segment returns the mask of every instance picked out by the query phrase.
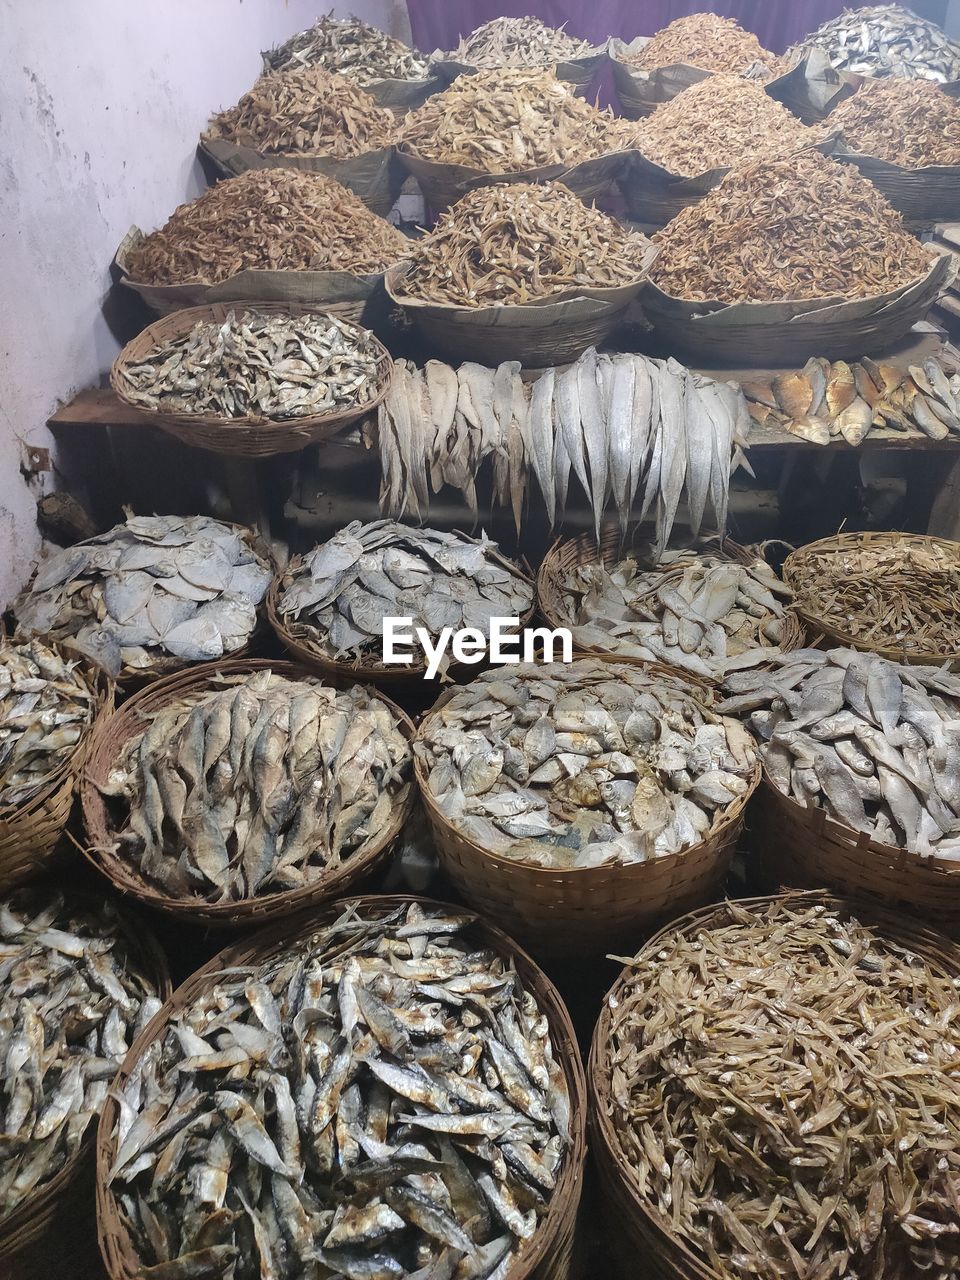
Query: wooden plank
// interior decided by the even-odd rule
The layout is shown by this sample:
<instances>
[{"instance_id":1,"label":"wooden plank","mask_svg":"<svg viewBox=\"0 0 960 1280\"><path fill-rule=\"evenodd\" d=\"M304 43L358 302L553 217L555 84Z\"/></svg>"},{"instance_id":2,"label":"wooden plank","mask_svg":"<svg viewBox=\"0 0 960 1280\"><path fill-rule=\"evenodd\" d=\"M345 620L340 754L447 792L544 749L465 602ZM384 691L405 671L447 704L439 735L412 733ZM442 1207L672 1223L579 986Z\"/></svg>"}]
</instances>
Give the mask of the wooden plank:
<instances>
[{"instance_id":1,"label":"wooden plank","mask_svg":"<svg viewBox=\"0 0 960 1280\"><path fill-rule=\"evenodd\" d=\"M154 425L149 417L137 413L122 403L111 388L92 388L80 392L70 401L60 406L47 421L51 429L66 427L95 426L141 427Z\"/></svg>"}]
</instances>

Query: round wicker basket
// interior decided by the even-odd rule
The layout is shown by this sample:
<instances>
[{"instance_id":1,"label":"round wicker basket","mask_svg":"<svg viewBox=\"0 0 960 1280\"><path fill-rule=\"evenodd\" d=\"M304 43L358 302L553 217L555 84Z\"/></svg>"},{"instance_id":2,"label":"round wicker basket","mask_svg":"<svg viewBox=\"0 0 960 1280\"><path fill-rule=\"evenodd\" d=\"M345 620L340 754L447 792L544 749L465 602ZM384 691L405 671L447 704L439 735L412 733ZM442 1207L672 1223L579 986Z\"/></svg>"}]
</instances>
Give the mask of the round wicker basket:
<instances>
[{"instance_id":1,"label":"round wicker basket","mask_svg":"<svg viewBox=\"0 0 960 1280\"><path fill-rule=\"evenodd\" d=\"M512 958L524 987L534 995L549 1024L554 1052L564 1071L571 1102L571 1140L544 1219L510 1268L510 1280L567 1280L570 1273L574 1228L581 1193L585 1155L586 1087L580 1053L570 1017L555 987L529 956L496 927L478 918L472 928L478 944ZM101 1116L97 1140L97 1199L100 1246L109 1280L134 1280L141 1275L141 1264L119 1216L107 1177L115 1155L114 1132L118 1111L116 1096L148 1045L158 1038L172 1015L218 982L224 969L267 962L335 919L349 903L342 900L278 927L257 933L251 940L225 950L181 985L131 1048ZM367 896L353 900L360 915L366 918L416 900L426 907L462 911L424 898Z\"/></svg>"},{"instance_id":2,"label":"round wicker basket","mask_svg":"<svg viewBox=\"0 0 960 1280\"><path fill-rule=\"evenodd\" d=\"M111 386L118 398L150 422L189 446L238 457L259 458L298 451L324 440L372 412L388 393L393 365L388 351L371 333L368 338L377 356L377 385L374 396L363 405L318 415L278 420L235 418L209 413L190 413L148 409L130 398L123 374L126 366L139 364L155 345L183 337L199 322L223 323L231 312L249 305L255 311L277 316L303 314L324 315L323 309L279 303L235 304L218 303L176 311L149 325L123 348L114 361L110 376Z\"/></svg>"},{"instance_id":3,"label":"round wicker basket","mask_svg":"<svg viewBox=\"0 0 960 1280\"><path fill-rule=\"evenodd\" d=\"M939 666L946 662L960 660L960 651L924 652L910 647L909 637L897 643L891 635L890 643L880 644L868 642L829 623L805 603L804 586L807 579L823 571L814 569L814 556L824 552L848 553L873 548L881 549L896 545L940 552L948 563L960 569L960 543L930 536L891 532L841 533L807 544L791 552L783 564L783 578L795 593L795 608L811 634L819 634L834 644L874 653L893 662ZM956 608L960 614L960 598Z\"/></svg>"},{"instance_id":4,"label":"round wicker basket","mask_svg":"<svg viewBox=\"0 0 960 1280\"><path fill-rule=\"evenodd\" d=\"M842 150L835 151L835 159L851 164L883 194L890 203L912 222L930 224L942 221L952 221L960 208L960 165L931 165L918 168L903 167L875 157Z\"/></svg>"},{"instance_id":5,"label":"round wicker basket","mask_svg":"<svg viewBox=\"0 0 960 1280\"><path fill-rule=\"evenodd\" d=\"M92 1178L94 1166L95 1129L92 1123L80 1146L51 1179L41 1185L0 1223L0 1275L17 1280L21 1258L37 1250L49 1232L73 1210L82 1207L86 1215L93 1211L87 1197L92 1198ZM153 981L160 1000L169 1000L172 990L166 958L145 923L122 904L116 904L121 929L133 953ZM102 905L103 896L70 889L70 899L89 904L93 910Z\"/></svg>"},{"instance_id":6,"label":"round wicker basket","mask_svg":"<svg viewBox=\"0 0 960 1280\"><path fill-rule=\"evenodd\" d=\"M264 659L219 661L161 681L131 698L112 716L103 722L92 741L81 784L81 800L87 840L86 857L118 889L142 903L188 923L214 927L251 926L290 915L356 889L388 858L393 843L403 826L413 800L413 787L404 803L398 804L391 818L362 849L354 852L335 870L298 889L229 902L211 902L201 898L173 898L154 885L116 851L116 828L107 804L97 784L105 781L125 741L145 728L150 714L181 697L205 691L216 676L242 676L266 669L291 678L315 678L315 674L294 663ZM408 716L380 693L397 719L399 731L410 740L416 731Z\"/></svg>"}]
</instances>

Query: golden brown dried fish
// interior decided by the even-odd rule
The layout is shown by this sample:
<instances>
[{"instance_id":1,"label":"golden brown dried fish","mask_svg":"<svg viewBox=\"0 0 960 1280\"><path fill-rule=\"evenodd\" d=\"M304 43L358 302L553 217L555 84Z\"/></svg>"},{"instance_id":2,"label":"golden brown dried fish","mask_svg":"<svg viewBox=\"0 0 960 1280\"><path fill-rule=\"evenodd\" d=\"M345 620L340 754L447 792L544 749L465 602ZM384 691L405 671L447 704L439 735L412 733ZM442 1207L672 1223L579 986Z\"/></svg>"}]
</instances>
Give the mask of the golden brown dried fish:
<instances>
[{"instance_id":1,"label":"golden brown dried fish","mask_svg":"<svg viewBox=\"0 0 960 1280\"><path fill-rule=\"evenodd\" d=\"M960 103L932 81L893 78L886 80L865 80L854 95L844 100L830 115L823 128L831 133L840 132L845 150L882 159L902 167L912 169L928 166L960 166Z\"/></svg>"},{"instance_id":2,"label":"golden brown dried fish","mask_svg":"<svg viewBox=\"0 0 960 1280\"><path fill-rule=\"evenodd\" d=\"M754 64L758 64L767 77L780 73L781 61L777 56L763 48L754 34L745 30L733 19L702 11L675 19L628 57L628 65L640 70L650 70L673 65L690 65L714 72L735 74L744 72Z\"/></svg>"},{"instance_id":3,"label":"golden brown dried fish","mask_svg":"<svg viewBox=\"0 0 960 1280\"><path fill-rule=\"evenodd\" d=\"M551 28L533 16L520 17L497 17L478 27L461 39L457 47L447 55L449 60L479 68L519 67L534 68L545 67L587 56L597 51L587 42L571 36L562 28Z\"/></svg>"}]
</instances>

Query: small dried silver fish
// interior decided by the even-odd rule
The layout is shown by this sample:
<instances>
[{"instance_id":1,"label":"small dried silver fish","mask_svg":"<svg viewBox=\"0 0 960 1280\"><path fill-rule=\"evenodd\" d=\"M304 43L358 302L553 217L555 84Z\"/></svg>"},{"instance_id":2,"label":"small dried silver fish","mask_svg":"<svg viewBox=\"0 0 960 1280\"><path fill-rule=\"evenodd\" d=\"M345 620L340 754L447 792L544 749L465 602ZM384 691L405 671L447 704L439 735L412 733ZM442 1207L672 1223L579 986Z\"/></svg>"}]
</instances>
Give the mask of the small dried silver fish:
<instances>
[{"instance_id":1,"label":"small dried silver fish","mask_svg":"<svg viewBox=\"0 0 960 1280\"><path fill-rule=\"evenodd\" d=\"M265 71L279 71L314 65L347 76L364 87L383 79L412 80L427 78L430 70L429 60L396 38L354 16L339 18L334 16L335 10L331 9L329 13L317 19L314 24L263 54Z\"/></svg>"},{"instance_id":2,"label":"small dried silver fish","mask_svg":"<svg viewBox=\"0 0 960 1280\"><path fill-rule=\"evenodd\" d=\"M788 51L784 59L794 65L815 50L823 50L834 68L866 76L891 76L947 82L960 79L960 43L948 37L940 27L905 7L887 4L843 11L840 16L827 22Z\"/></svg>"},{"instance_id":3,"label":"small dried silver fish","mask_svg":"<svg viewBox=\"0 0 960 1280\"><path fill-rule=\"evenodd\" d=\"M479 68L519 67L540 68L588 56L599 51L586 41L570 36L562 27L552 29L535 16L520 17L498 17L483 24L461 39L457 47L446 56L449 60Z\"/></svg>"}]
</instances>

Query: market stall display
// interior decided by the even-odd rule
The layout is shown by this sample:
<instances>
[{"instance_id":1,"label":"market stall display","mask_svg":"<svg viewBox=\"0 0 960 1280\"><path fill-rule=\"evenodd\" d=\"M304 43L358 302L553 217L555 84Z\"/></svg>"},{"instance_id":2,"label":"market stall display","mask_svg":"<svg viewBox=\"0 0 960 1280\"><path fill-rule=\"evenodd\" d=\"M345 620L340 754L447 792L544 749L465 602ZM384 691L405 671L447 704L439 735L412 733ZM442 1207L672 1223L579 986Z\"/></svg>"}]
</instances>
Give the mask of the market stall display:
<instances>
[{"instance_id":1,"label":"market stall display","mask_svg":"<svg viewBox=\"0 0 960 1280\"><path fill-rule=\"evenodd\" d=\"M450 78L480 70L517 67L554 70L559 78L585 91L605 61L605 47L594 48L588 42L575 38L562 28L550 28L535 16L513 17L505 16L492 19L461 38L456 48L436 58L433 69L440 75Z\"/></svg>"}]
</instances>

